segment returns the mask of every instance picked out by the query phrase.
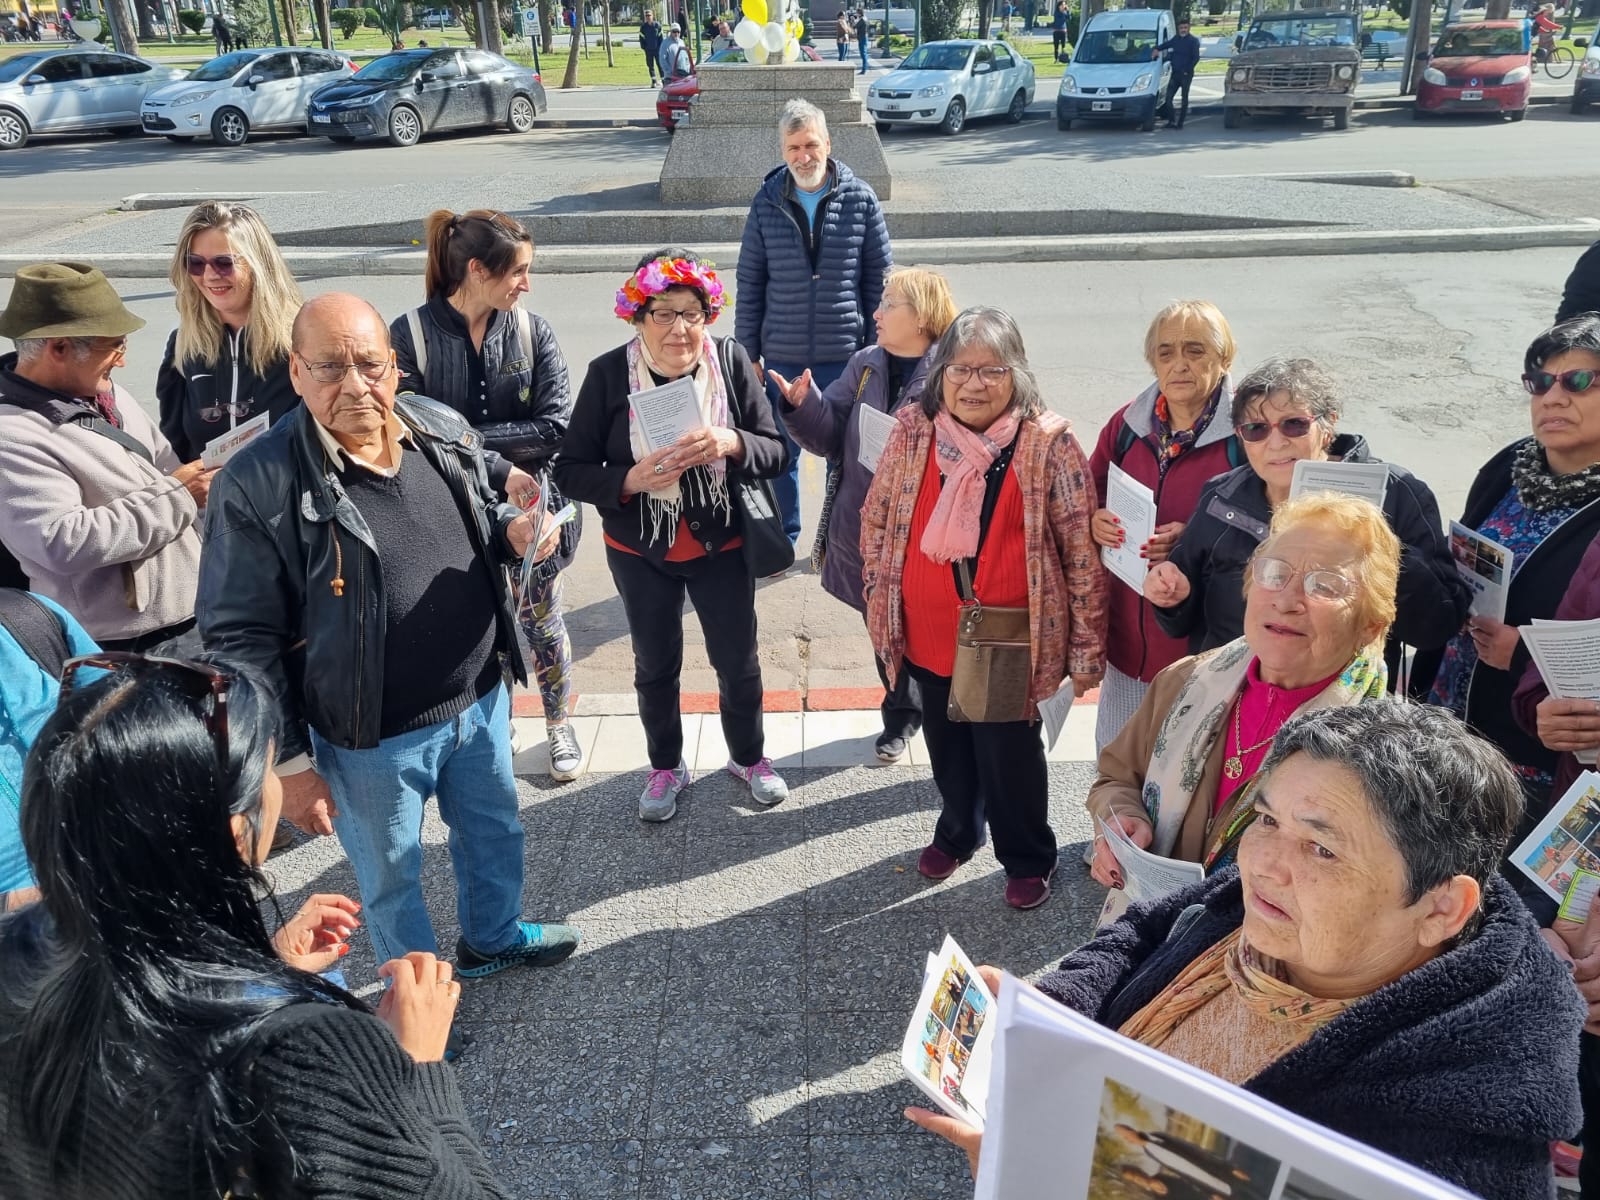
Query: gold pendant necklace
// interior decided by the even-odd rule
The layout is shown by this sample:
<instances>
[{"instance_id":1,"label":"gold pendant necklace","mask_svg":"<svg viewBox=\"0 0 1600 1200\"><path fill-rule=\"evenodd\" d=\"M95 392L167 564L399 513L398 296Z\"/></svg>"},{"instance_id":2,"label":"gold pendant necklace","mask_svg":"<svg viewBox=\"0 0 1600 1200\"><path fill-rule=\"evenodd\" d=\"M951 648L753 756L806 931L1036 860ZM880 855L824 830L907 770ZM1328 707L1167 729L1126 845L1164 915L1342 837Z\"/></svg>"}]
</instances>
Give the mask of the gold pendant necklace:
<instances>
[{"instance_id":1,"label":"gold pendant necklace","mask_svg":"<svg viewBox=\"0 0 1600 1200\"><path fill-rule=\"evenodd\" d=\"M1243 698L1242 693L1234 708L1233 730L1234 753L1225 758L1223 772L1228 780L1236 781L1244 775L1243 757L1270 744L1275 734L1247 748L1242 746L1242 737L1240 725L1240 713Z\"/></svg>"}]
</instances>

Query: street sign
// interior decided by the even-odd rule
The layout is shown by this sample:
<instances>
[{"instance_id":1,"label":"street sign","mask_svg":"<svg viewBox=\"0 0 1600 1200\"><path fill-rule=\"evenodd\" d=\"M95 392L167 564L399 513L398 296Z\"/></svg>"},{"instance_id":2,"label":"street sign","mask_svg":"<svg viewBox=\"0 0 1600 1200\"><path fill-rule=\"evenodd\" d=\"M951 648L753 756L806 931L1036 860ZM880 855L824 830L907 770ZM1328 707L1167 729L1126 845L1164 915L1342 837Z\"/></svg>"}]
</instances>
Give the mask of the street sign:
<instances>
[{"instance_id":1,"label":"street sign","mask_svg":"<svg viewBox=\"0 0 1600 1200\"><path fill-rule=\"evenodd\" d=\"M522 21L522 36L532 38L538 33L538 17L536 9L531 8L522 11L521 15Z\"/></svg>"}]
</instances>

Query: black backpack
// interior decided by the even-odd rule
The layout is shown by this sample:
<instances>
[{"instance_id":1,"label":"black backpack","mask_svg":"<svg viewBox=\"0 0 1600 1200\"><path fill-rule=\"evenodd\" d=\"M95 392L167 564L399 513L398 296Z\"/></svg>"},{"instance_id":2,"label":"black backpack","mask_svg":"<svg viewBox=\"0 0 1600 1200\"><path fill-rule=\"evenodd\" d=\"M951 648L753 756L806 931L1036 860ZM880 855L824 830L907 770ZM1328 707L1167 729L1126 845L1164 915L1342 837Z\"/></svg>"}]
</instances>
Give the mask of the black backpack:
<instances>
[{"instance_id":1,"label":"black backpack","mask_svg":"<svg viewBox=\"0 0 1600 1200\"><path fill-rule=\"evenodd\" d=\"M1125 455L1140 438L1124 418L1119 425L1113 449L1112 462L1120 467ZM1227 440L1227 458L1230 471L1245 462L1241 444L1236 434L1230 434Z\"/></svg>"},{"instance_id":2,"label":"black backpack","mask_svg":"<svg viewBox=\"0 0 1600 1200\"><path fill-rule=\"evenodd\" d=\"M54 613L26 590L9 587L0 588L0 625L44 671L58 680L70 653L63 625Z\"/></svg>"}]
</instances>

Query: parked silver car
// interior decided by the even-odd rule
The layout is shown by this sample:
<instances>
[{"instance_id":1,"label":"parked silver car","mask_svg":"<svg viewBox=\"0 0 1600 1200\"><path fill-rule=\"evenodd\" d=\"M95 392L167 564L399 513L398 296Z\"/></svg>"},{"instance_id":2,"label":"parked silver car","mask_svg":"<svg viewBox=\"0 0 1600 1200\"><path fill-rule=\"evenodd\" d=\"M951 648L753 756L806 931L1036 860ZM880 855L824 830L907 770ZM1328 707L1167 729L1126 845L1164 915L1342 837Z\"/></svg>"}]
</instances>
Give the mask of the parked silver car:
<instances>
[{"instance_id":1,"label":"parked silver car","mask_svg":"<svg viewBox=\"0 0 1600 1200\"><path fill-rule=\"evenodd\" d=\"M46 49L20 54L0 62L0 150L22 148L34 134L77 133L103 131L132 135L140 131L140 109L147 92L184 76L184 71L100 48L77 47L66 49Z\"/></svg>"}]
</instances>

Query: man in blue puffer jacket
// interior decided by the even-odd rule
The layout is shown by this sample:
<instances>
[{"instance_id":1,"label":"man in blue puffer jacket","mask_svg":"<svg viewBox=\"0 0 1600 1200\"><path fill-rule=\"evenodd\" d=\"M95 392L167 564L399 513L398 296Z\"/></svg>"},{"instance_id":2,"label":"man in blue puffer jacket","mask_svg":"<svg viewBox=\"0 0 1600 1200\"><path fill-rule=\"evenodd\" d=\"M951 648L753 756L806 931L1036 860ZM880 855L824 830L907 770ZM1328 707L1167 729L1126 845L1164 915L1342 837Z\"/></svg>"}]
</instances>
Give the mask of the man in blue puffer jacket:
<instances>
[{"instance_id":1,"label":"man in blue puffer jacket","mask_svg":"<svg viewBox=\"0 0 1600 1200\"><path fill-rule=\"evenodd\" d=\"M767 371L793 379L809 368L816 386L823 390L840 376L851 355L876 338L872 316L879 304L892 259L886 223L875 191L830 155L831 145L823 112L807 101L790 100L778 120L785 164L769 173L754 200L745 225L737 271L736 336L753 362L761 365L776 424L788 443L792 461L787 473L772 482L790 541L798 541L800 529L798 474L799 450L784 428L781 397Z\"/></svg>"}]
</instances>

